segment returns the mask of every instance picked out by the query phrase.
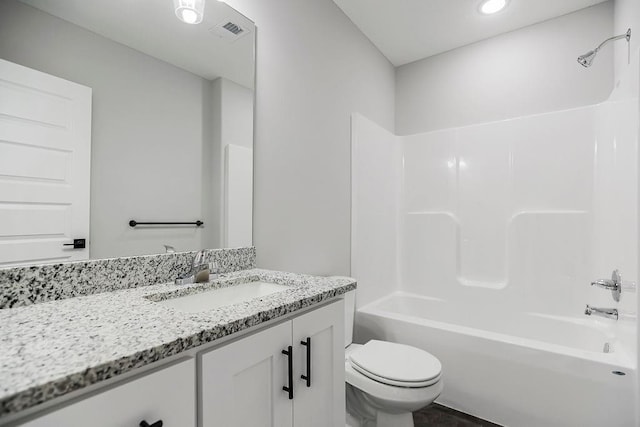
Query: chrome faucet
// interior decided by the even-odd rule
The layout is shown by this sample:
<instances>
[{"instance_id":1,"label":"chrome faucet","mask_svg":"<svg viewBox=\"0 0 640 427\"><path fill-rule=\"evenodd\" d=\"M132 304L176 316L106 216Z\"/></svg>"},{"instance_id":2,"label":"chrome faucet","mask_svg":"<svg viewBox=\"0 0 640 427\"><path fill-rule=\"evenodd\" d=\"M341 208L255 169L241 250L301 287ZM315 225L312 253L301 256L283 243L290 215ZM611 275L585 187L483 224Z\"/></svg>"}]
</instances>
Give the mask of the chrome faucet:
<instances>
[{"instance_id":1,"label":"chrome faucet","mask_svg":"<svg viewBox=\"0 0 640 427\"><path fill-rule=\"evenodd\" d=\"M592 282L591 283L592 286L596 286L605 289L610 290L613 298L616 302L620 301L622 291L625 290L625 292L635 292L637 286L635 282L629 281L623 281L620 273L618 270L614 270L611 275L611 279L603 279Z\"/></svg>"},{"instance_id":2,"label":"chrome faucet","mask_svg":"<svg viewBox=\"0 0 640 427\"><path fill-rule=\"evenodd\" d=\"M613 308L602 308L592 307L587 304L585 311L585 315L594 315L612 319L618 320L618 310Z\"/></svg>"},{"instance_id":3,"label":"chrome faucet","mask_svg":"<svg viewBox=\"0 0 640 427\"><path fill-rule=\"evenodd\" d=\"M190 271L185 275L176 279L175 283L179 285L208 282L210 277L210 264L208 261L209 256L207 251L201 250L196 253Z\"/></svg>"},{"instance_id":4,"label":"chrome faucet","mask_svg":"<svg viewBox=\"0 0 640 427\"><path fill-rule=\"evenodd\" d=\"M591 281L591 286L596 286L605 289L610 290L613 298L616 302L620 301L621 294L622 288L622 278L618 270L614 270L612 273L611 279L602 279L592 282Z\"/></svg>"}]
</instances>

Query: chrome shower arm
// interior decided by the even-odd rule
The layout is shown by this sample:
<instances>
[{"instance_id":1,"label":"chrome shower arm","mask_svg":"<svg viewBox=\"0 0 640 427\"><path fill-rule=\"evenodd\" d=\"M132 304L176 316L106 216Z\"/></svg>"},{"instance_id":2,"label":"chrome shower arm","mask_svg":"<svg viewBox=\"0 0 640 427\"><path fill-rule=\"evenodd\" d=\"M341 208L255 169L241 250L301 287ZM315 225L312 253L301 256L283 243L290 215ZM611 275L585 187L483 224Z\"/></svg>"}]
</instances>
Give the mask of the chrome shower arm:
<instances>
[{"instance_id":1,"label":"chrome shower arm","mask_svg":"<svg viewBox=\"0 0 640 427\"><path fill-rule=\"evenodd\" d=\"M629 44L631 37L631 28L629 28L626 33L621 35L615 36L609 38L604 41L594 49L578 57L577 60L583 67L590 67L595 57L601 48L610 42L621 39L626 39Z\"/></svg>"},{"instance_id":2,"label":"chrome shower arm","mask_svg":"<svg viewBox=\"0 0 640 427\"><path fill-rule=\"evenodd\" d=\"M595 50L595 52L597 52L605 45L610 42L622 39L624 38L629 42L631 38L631 29L629 28L626 33L619 35L611 37L603 41Z\"/></svg>"}]
</instances>

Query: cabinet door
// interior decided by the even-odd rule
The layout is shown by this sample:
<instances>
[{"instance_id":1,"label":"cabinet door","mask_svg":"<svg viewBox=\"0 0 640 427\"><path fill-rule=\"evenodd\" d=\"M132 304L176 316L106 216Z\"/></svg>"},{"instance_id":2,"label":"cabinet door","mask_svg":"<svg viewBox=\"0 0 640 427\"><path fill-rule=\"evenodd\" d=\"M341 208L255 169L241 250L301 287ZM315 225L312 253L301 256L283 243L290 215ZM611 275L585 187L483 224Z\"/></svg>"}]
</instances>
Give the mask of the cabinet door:
<instances>
[{"instance_id":1,"label":"cabinet door","mask_svg":"<svg viewBox=\"0 0 640 427\"><path fill-rule=\"evenodd\" d=\"M55 411L23 425L29 427L50 427L54 426L67 427L136 427L144 420L152 424L162 419L164 427L196 427L196 404L195 359L190 359L172 366L153 372Z\"/></svg>"},{"instance_id":2,"label":"cabinet door","mask_svg":"<svg viewBox=\"0 0 640 427\"><path fill-rule=\"evenodd\" d=\"M292 401L282 387L288 385L288 360L281 350L286 350L291 344L291 322L288 321L201 355L201 427L290 427L292 423Z\"/></svg>"},{"instance_id":3,"label":"cabinet door","mask_svg":"<svg viewBox=\"0 0 640 427\"><path fill-rule=\"evenodd\" d=\"M294 373L296 391L293 411L294 427L310 427L345 426L344 328L344 301L340 300L321 308L293 319ZM306 375L310 365L310 384L301 376ZM307 361L308 346L301 344L310 341L309 365Z\"/></svg>"}]
</instances>

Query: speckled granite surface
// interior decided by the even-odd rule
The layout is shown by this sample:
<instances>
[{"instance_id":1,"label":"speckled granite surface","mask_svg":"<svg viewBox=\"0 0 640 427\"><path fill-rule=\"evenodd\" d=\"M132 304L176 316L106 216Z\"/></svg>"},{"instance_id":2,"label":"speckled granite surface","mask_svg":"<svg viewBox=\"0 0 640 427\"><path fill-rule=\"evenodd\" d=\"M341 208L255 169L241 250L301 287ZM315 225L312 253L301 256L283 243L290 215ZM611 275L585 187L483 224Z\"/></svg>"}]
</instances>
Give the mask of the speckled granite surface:
<instances>
[{"instance_id":1,"label":"speckled granite surface","mask_svg":"<svg viewBox=\"0 0 640 427\"><path fill-rule=\"evenodd\" d=\"M256 269L231 273L211 283L211 287L227 286L237 278L256 279L292 286L288 290L246 302L198 313L187 313L163 306L150 299L160 300L165 292L191 293L193 289L209 289L201 284L187 285L162 284L145 286L0 310L0 417L15 413L54 398L223 337L324 301L356 288L355 280L348 278L326 278Z\"/></svg>"},{"instance_id":2,"label":"speckled granite surface","mask_svg":"<svg viewBox=\"0 0 640 427\"><path fill-rule=\"evenodd\" d=\"M196 252L179 253L105 259L12 268L0 268L0 308L16 307L80 296L169 282L188 271ZM211 260L216 261L222 273L254 268L256 255L254 247L232 249L209 249Z\"/></svg>"}]
</instances>

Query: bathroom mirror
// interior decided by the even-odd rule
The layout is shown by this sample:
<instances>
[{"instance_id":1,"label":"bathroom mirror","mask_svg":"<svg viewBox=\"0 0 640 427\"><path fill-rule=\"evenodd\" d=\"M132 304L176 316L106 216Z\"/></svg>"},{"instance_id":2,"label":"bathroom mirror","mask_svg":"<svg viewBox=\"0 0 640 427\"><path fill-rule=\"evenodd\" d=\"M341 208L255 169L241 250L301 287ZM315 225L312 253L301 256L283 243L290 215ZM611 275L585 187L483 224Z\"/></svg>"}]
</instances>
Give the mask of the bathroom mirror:
<instances>
[{"instance_id":1,"label":"bathroom mirror","mask_svg":"<svg viewBox=\"0 0 640 427\"><path fill-rule=\"evenodd\" d=\"M0 4L0 268L6 266L135 255L252 245L252 171L256 28L253 22L221 1L206 0L201 23L191 25L179 19L174 0L112 0L104 2L37 0L3 0Z\"/></svg>"}]
</instances>

